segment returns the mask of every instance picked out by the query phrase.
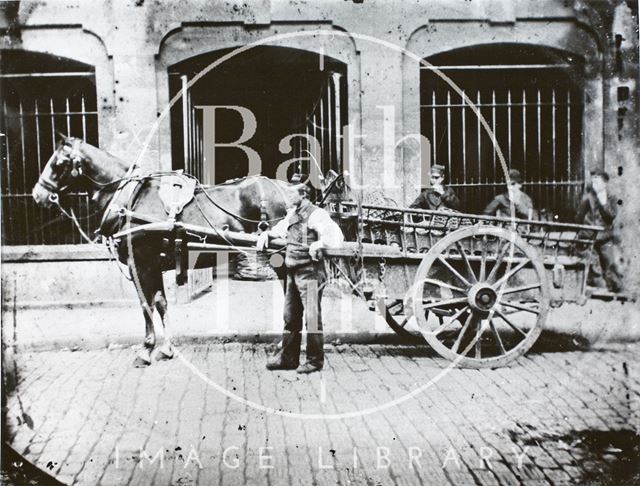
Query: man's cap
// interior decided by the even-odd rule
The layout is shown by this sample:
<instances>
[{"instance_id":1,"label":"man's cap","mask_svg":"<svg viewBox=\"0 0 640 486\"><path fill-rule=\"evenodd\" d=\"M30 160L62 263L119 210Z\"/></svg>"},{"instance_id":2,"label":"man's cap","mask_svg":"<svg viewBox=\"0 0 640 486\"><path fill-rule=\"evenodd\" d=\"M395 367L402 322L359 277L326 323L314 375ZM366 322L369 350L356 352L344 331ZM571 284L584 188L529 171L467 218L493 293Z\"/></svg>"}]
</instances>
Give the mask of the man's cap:
<instances>
[{"instance_id":1,"label":"man's cap","mask_svg":"<svg viewBox=\"0 0 640 486\"><path fill-rule=\"evenodd\" d=\"M290 182L299 192L304 193L309 192L309 187L307 186L308 178L309 180L308 174L302 173L295 173L290 177Z\"/></svg>"},{"instance_id":2,"label":"man's cap","mask_svg":"<svg viewBox=\"0 0 640 486\"><path fill-rule=\"evenodd\" d=\"M293 184L305 184L308 178L308 175L303 173L297 172L292 175L290 179L290 183Z\"/></svg>"},{"instance_id":3,"label":"man's cap","mask_svg":"<svg viewBox=\"0 0 640 486\"><path fill-rule=\"evenodd\" d=\"M436 175L443 176L445 171L445 167L442 165L436 165L438 164L431 166L430 171L430 172L432 175Z\"/></svg>"},{"instance_id":4,"label":"man's cap","mask_svg":"<svg viewBox=\"0 0 640 486\"><path fill-rule=\"evenodd\" d=\"M521 172L516 169L510 169L508 172L508 178L509 182L523 183L523 178Z\"/></svg>"},{"instance_id":5,"label":"man's cap","mask_svg":"<svg viewBox=\"0 0 640 486\"><path fill-rule=\"evenodd\" d=\"M609 181L609 177L610 178L608 173L602 169L595 169L590 172L590 173L592 177L600 177L605 181Z\"/></svg>"}]
</instances>

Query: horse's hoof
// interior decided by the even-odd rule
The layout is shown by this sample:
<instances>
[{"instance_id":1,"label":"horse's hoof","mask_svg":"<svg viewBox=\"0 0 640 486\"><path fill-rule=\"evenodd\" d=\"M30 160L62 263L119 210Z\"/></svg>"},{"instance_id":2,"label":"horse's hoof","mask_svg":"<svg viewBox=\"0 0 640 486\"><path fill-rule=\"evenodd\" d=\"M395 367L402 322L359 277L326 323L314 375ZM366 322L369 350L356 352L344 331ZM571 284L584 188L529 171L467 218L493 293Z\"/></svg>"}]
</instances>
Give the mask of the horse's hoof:
<instances>
[{"instance_id":1,"label":"horse's hoof","mask_svg":"<svg viewBox=\"0 0 640 486\"><path fill-rule=\"evenodd\" d=\"M172 349L160 348L157 352L155 359L158 361L170 360L174 358L174 353Z\"/></svg>"},{"instance_id":2,"label":"horse's hoof","mask_svg":"<svg viewBox=\"0 0 640 486\"><path fill-rule=\"evenodd\" d=\"M144 358L140 356L136 356L135 360L134 360L133 364L135 368L144 368L148 367L151 363L151 360L149 359Z\"/></svg>"}]
</instances>

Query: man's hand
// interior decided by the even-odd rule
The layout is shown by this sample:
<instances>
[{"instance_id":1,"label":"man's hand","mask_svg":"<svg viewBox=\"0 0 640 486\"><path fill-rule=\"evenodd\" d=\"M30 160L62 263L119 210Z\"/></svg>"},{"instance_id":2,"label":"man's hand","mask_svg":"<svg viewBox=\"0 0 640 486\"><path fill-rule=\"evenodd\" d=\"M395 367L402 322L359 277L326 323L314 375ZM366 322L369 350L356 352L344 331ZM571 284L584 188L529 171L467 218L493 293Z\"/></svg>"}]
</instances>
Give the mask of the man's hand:
<instances>
[{"instance_id":1,"label":"man's hand","mask_svg":"<svg viewBox=\"0 0 640 486\"><path fill-rule=\"evenodd\" d=\"M319 260L321 255L322 255L323 246L321 242L317 241L312 243L311 243L309 247L309 253L313 261L317 261Z\"/></svg>"},{"instance_id":2,"label":"man's hand","mask_svg":"<svg viewBox=\"0 0 640 486\"><path fill-rule=\"evenodd\" d=\"M268 247L269 237L270 236L268 231L265 231L258 236L258 239L256 245L258 251L263 251Z\"/></svg>"},{"instance_id":3,"label":"man's hand","mask_svg":"<svg viewBox=\"0 0 640 486\"><path fill-rule=\"evenodd\" d=\"M521 194L521 190L518 188L514 186L509 186L508 191L510 200L516 205L520 204Z\"/></svg>"},{"instance_id":4,"label":"man's hand","mask_svg":"<svg viewBox=\"0 0 640 486\"><path fill-rule=\"evenodd\" d=\"M444 189L442 185L436 185L432 186L433 191L440 195L443 195L444 193Z\"/></svg>"}]
</instances>

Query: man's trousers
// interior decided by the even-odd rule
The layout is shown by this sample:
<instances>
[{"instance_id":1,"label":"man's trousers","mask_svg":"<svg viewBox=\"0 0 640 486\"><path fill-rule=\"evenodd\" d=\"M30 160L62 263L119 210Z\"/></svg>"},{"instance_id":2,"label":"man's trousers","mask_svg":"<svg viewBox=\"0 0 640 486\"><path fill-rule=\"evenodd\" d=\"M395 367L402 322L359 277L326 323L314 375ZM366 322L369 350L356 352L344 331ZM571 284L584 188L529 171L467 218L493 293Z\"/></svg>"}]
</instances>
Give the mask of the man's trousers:
<instances>
[{"instance_id":1,"label":"man's trousers","mask_svg":"<svg viewBox=\"0 0 640 486\"><path fill-rule=\"evenodd\" d=\"M322 262L313 262L315 263L296 268L287 268L286 287L284 310L284 332L282 350L282 361L290 363L298 363L301 345L301 333L304 319L307 331L307 345L306 350L307 360L313 364L321 367L324 361L321 307L321 299L326 277Z\"/></svg>"}]
</instances>

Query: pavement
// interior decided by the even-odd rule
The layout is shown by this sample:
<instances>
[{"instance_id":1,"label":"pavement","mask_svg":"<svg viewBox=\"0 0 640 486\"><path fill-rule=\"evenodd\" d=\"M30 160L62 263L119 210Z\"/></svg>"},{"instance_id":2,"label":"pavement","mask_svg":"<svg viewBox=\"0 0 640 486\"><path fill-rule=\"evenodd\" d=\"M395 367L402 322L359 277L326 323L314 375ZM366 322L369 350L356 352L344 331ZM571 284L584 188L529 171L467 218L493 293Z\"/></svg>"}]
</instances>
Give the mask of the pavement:
<instances>
[{"instance_id":1,"label":"pavement","mask_svg":"<svg viewBox=\"0 0 640 486\"><path fill-rule=\"evenodd\" d=\"M135 351L131 346L72 351L22 351L8 345L3 356L7 394L5 438L18 453L65 484L280 485L541 484L637 484L640 419L639 343L608 344L595 348L535 349L509 367L495 370L448 369L449 363L433 354L426 346L411 347L394 344L326 344L326 366L322 372L302 377L291 371L268 372L263 366L271 346L261 343L226 342L212 339L205 344L182 344L177 357L142 369L131 367Z\"/></svg>"},{"instance_id":2,"label":"pavement","mask_svg":"<svg viewBox=\"0 0 640 486\"><path fill-rule=\"evenodd\" d=\"M65 306L24 306L19 303L5 302L2 309L3 334L9 337L11 344L20 349L97 349L116 344L129 345L142 342L144 338L144 322L139 304L135 300L124 301L115 306L113 302ZM170 292L170 330L173 337L183 341L205 341L212 337L229 337L233 339L271 340L282 331L283 290L279 281L254 282L221 279L215 280L212 289L190 300ZM584 305L568 304L550 310L545 329L566 335L576 336L591 343L640 341L640 305L636 302L589 300ZM323 322L327 335L349 341L372 342L394 334L379 314L370 310L369 305L344 286L333 282L325 290L323 300ZM409 328L416 328L410 320Z\"/></svg>"}]
</instances>

